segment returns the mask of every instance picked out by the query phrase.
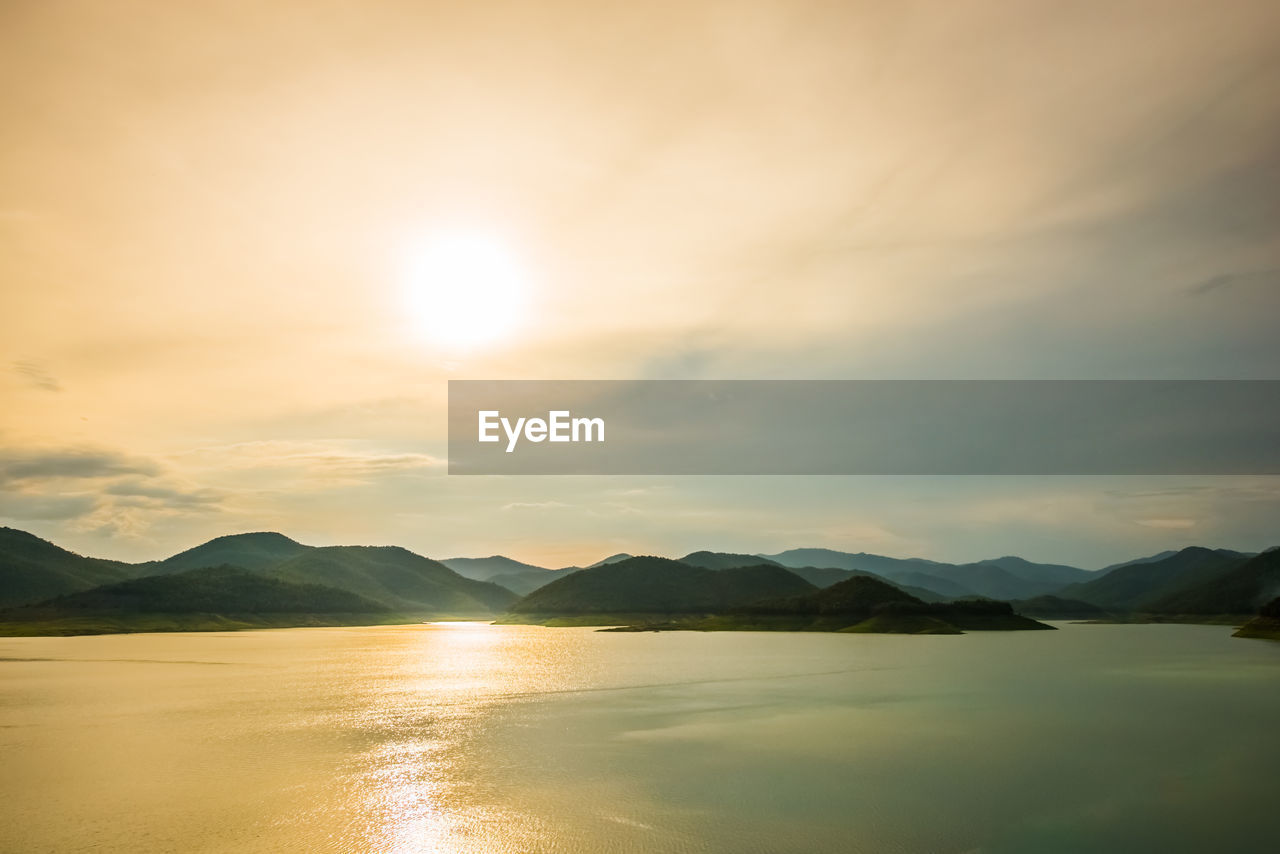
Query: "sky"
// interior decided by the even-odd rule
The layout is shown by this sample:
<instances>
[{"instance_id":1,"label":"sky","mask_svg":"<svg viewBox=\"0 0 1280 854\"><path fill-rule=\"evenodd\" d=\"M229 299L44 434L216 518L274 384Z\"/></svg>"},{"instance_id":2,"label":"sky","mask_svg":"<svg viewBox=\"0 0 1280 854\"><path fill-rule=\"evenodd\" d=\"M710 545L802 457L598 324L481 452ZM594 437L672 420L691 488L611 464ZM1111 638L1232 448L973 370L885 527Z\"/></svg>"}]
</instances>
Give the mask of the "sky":
<instances>
[{"instance_id":1,"label":"sky","mask_svg":"<svg viewBox=\"0 0 1280 854\"><path fill-rule=\"evenodd\" d=\"M699 548L765 553L804 545L961 561L1009 554L1092 567L1193 543L1254 550L1280 543L1280 482L1276 478L450 477L444 472L447 379L1280 379L1280 5L1262 0L1099 2L584 2L119 2L6 0L0 17L0 520L86 554L132 560L157 558L223 533L275 529L310 544L399 544L436 558L501 553L546 566L586 563L617 551L678 555Z\"/></svg>"}]
</instances>

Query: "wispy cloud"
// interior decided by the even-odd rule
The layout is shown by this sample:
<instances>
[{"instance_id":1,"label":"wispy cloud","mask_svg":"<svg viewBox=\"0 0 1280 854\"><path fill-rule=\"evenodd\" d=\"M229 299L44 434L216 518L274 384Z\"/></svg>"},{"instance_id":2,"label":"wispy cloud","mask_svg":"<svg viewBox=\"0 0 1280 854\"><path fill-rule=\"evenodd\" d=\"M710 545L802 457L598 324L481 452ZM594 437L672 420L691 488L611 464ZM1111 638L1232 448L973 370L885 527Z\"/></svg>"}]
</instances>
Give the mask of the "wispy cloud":
<instances>
[{"instance_id":1,"label":"wispy cloud","mask_svg":"<svg viewBox=\"0 0 1280 854\"><path fill-rule=\"evenodd\" d=\"M60 521L80 518L92 512L99 504L98 496L87 494L35 494L23 491L0 491L0 517L22 522L31 521Z\"/></svg>"},{"instance_id":2,"label":"wispy cloud","mask_svg":"<svg viewBox=\"0 0 1280 854\"><path fill-rule=\"evenodd\" d=\"M504 511L520 511L533 510L537 511L554 510L562 510L573 509L572 505L564 502L556 501L546 501L542 502L511 502L503 505L501 509Z\"/></svg>"},{"instance_id":3,"label":"wispy cloud","mask_svg":"<svg viewBox=\"0 0 1280 854\"><path fill-rule=\"evenodd\" d=\"M1222 290L1249 287L1260 287L1267 286L1280 289L1280 268L1272 268L1245 272L1220 274L1201 281L1188 289L1190 293L1200 295Z\"/></svg>"},{"instance_id":4,"label":"wispy cloud","mask_svg":"<svg viewBox=\"0 0 1280 854\"><path fill-rule=\"evenodd\" d=\"M1176 531L1189 530L1195 528L1197 524L1197 520L1192 518L1149 518L1135 520L1136 524L1146 527L1164 530L1171 530Z\"/></svg>"},{"instance_id":5,"label":"wispy cloud","mask_svg":"<svg viewBox=\"0 0 1280 854\"><path fill-rule=\"evenodd\" d=\"M219 512L227 496L224 491L190 484L154 459L109 449L81 447L0 451L0 517L18 522L53 520L67 523L73 530L111 537L141 537L153 526L166 519Z\"/></svg>"},{"instance_id":6,"label":"wispy cloud","mask_svg":"<svg viewBox=\"0 0 1280 854\"><path fill-rule=\"evenodd\" d=\"M41 364L33 361L18 361L13 363L12 370L26 381L29 386L45 391L60 392L63 388L59 381Z\"/></svg>"},{"instance_id":7,"label":"wispy cloud","mask_svg":"<svg viewBox=\"0 0 1280 854\"><path fill-rule=\"evenodd\" d=\"M208 488L189 488L152 479L146 480L130 477L113 482L104 489L104 494L117 497L117 504L123 506L134 506L176 508L193 508L206 507L220 503L225 497L224 491Z\"/></svg>"},{"instance_id":8,"label":"wispy cloud","mask_svg":"<svg viewBox=\"0 0 1280 854\"><path fill-rule=\"evenodd\" d=\"M44 450L0 450L0 483L64 478L73 479L88 479L127 475L155 476L161 472L161 466L146 458L109 450L89 448Z\"/></svg>"},{"instance_id":9,"label":"wispy cloud","mask_svg":"<svg viewBox=\"0 0 1280 854\"><path fill-rule=\"evenodd\" d=\"M430 454L387 450L378 442L337 439L325 441L266 440L200 447L174 457L174 462L202 469L213 467L212 475L223 479L238 472L259 480L269 471L276 488L301 484L334 487L375 483L386 478L444 473L445 460Z\"/></svg>"}]
</instances>

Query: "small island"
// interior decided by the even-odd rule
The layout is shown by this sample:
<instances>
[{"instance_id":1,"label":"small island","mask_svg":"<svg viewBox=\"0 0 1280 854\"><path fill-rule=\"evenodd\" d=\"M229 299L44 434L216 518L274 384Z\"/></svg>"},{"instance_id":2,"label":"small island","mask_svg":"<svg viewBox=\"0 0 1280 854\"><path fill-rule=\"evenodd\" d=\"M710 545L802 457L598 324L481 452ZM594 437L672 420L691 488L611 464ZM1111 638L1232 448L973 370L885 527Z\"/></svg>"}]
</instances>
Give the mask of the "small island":
<instances>
[{"instance_id":1,"label":"small island","mask_svg":"<svg viewBox=\"0 0 1280 854\"><path fill-rule=\"evenodd\" d=\"M1261 607L1259 615L1242 626L1232 635L1235 637L1274 640L1280 640L1280 596Z\"/></svg>"}]
</instances>

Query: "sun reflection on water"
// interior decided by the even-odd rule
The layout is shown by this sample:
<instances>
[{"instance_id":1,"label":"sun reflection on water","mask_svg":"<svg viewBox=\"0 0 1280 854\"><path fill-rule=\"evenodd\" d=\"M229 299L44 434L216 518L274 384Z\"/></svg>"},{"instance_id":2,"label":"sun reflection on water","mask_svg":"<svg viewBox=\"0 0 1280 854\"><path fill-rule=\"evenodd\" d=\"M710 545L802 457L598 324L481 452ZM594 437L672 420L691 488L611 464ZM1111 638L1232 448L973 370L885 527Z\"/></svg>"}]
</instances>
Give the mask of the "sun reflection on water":
<instances>
[{"instance_id":1,"label":"sun reflection on water","mask_svg":"<svg viewBox=\"0 0 1280 854\"><path fill-rule=\"evenodd\" d=\"M542 670L527 660L529 645L516 642L510 632L483 622L437 622L415 627L397 663L395 678L387 680L351 723L372 738L358 766L363 769L352 782L359 828L353 835L360 850L401 853L466 854L507 850L497 839L500 827L509 830L522 820L475 793L475 751L468 749L480 733L494 704L527 687L530 674Z\"/></svg>"}]
</instances>

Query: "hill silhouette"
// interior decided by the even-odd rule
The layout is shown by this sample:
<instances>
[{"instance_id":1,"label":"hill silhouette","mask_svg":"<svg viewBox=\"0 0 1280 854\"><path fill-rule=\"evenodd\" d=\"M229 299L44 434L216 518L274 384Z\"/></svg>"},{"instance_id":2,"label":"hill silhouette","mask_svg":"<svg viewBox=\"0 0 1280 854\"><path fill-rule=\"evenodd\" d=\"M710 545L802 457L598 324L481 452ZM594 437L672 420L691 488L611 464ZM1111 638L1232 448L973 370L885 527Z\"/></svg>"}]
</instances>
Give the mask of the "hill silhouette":
<instances>
[{"instance_id":1,"label":"hill silhouette","mask_svg":"<svg viewBox=\"0 0 1280 854\"><path fill-rule=\"evenodd\" d=\"M500 574L492 576L487 580L491 583L499 585L521 596L526 595L565 575L579 571L578 567L568 567L559 569L544 569Z\"/></svg>"},{"instance_id":2,"label":"hill silhouette","mask_svg":"<svg viewBox=\"0 0 1280 854\"><path fill-rule=\"evenodd\" d=\"M1211 579L1230 567L1244 563L1250 556L1230 550L1189 547L1165 558L1128 564L1112 570L1098 579L1066 586L1054 594L1060 597L1085 601L1113 612L1140 612L1149 610L1152 605L1182 589Z\"/></svg>"},{"instance_id":3,"label":"hill silhouette","mask_svg":"<svg viewBox=\"0 0 1280 854\"><path fill-rule=\"evenodd\" d=\"M133 564L81 556L22 530L4 527L0 531L0 608L19 606L125 579L138 574Z\"/></svg>"},{"instance_id":4,"label":"hill silhouette","mask_svg":"<svg viewBox=\"0 0 1280 854\"><path fill-rule=\"evenodd\" d=\"M195 568L227 565L236 566L249 570L263 570L312 549L282 534L274 532L254 532L221 536L162 560L138 565L138 574L150 575L182 571Z\"/></svg>"},{"instance_id":5,"label":"hill silhouette","mask_svg":"<svg viewBox=\"0 0 1280 854\"><path fill-rule=\"evenodd\" d=\"M120 581L53 598L40 603L0 611L0 635L67 635L159 631L197 631L318 625L372 624L393 618L385 606L343 590L314 584L296 584L268 577L238 567L224 566L189 570Z\"/></svg>"},{"instance_id":6,"label":"hill silhouette","mask_svg":"<svg viewBox=\"0 0 1280 854\"><path fill-rule=\"evenodd\" d=\"M549 572L547 568L530 564L501 555L493 555L488 557L472 558L460 557L438 561L464 577L484 581L499 575L519 574L532 571L541 572Z\"/></svg>"},{"instance_id":7,"label":"hill silhouette","mask_svg":"<svg viewBox=\"0 0 1280 854\"><path fill-rule=\"evenodd\" d=\"M712 613L760 599L814 591L814 586L781 567L766 565L712 570L658 557L635 557L582 570L558 579L523 598L509 609L515 614L542 615Z\"/></svg>"},{"instance_id":8,"label":"hill silhouette","mask_svg":"<svg viewBox=\"0 0 1280 854\"><path fill-rule=\"evenodd\" d=\"M964 564L947 563L918 558L895 558L862 552L852 553L823 548L799 548L765 556L789 568L804 566L827 567L872 573L893 583L927 589L944 598L952 598L977 595L1003 599L1027 598L1056 591L1066 582L1091 578L1092 574L1078 568L1055 564L1040 564L1011 556Z\"/></svg>"},{"instance_id":9,"label":"hill silhouette","mask_svg":"<svg viewBox=\"0 0 1280 854\"><path fill-rule=\"evenodd\" d=\"M499 555L481 558L452 558L439 562L461 575L472 579L493 582L519 595L526 595L560 577L580 570L577 566L554 569L544 568Z\"/></svg>"},{"instance_id":10,"label":"hill silhouette","mask_svg":"<svg viewBox=\"0 0 1280 854\"><path fill-rule=\"evenodd\" d=\"M595 568L601 566L619 562L633 557L633 555L626 553L616 553L589 565L585 568Z\"/></svg>"},{"instance_id":11,"label":"hill silhouette","mask_svg":"<svg viewBox=\"0 0 1280 854\"><path fill-rule=\"evenodd\" d=\"M741 613L759 616L809 617L815 619L809 628L867 632L953 633L966 628L1003 630L1052 628L1016 614L1008 602L977 598L935 603L924 602L881 579L865 575L856 575L845 581L816 592L786 599L761 602L739 609ZM859 625L873 618L873 623Z\"/></svg>"},{"instance_id":12,"label":"hill silhouette","mask_svg":"<svg viewBox=\"0 0 1280 854\"><path fill-rule=\"evenodd\" d=\"M882 580L866 575L855 575L843 581L821 590L789 598L764 601L740 609L743 613L758 614L787 614L857 616L866 617L886 605L895 604L925 606L923 601Z\"/></svg>"},{"instance_id":13,"label":"hill silhouette","mask_svg":"<svg viewBox=\"0 0 1280 854\"><path fill-rule=\"evenodd\" d=\"M393 546L330 546L310 549L267 570L270 576L297 583L318 583L352 592L397 610L463 615L479 615L500 612L516 600L515 594L496 584L464 578L442 564L402 548Z\"/></svg>"},{"instance_id":14,"label":"hill silhouette","mask_svg":"<svg viewBox=\"0 0 1280 854\"><path fill-rule=\"evenodd\" d=\"M764 565L781 566L778 562L757 555L741 554L707 551L703 550L691 553L677 560L682 563L693 566L716 570Z\"/></svg>"},{"instance_id":15,"label":"hill silhouette","mask_svg":"<svg viewBox=\"0 0 1280 854\"><path fill-rule=\"evenodd\" d=\"M1209 577L1196 579L1150 602L1144 610L1155 613L1198 615L1233 615L1254 614L1264 604L1280 594L1280 549L1274 549L1237 562L1227 562Z\"/></svg>"},{"instance_id":16,"label":"hill silhouette","mask_svg":"<svg viewBox=\"0 0 1280 854\"><path fill-rule=\"evenodd\" d=\"M159 613L178 614L201 613L229 615L275 613L381 613L389 610L386 606L347 591L316 584L298 584L264 576L237 567L220 566L126 580L58 597L20 610L23 616L42 615L59 617L110 614Z\"/></svg>"},{"instance_id":17,"label":"hill silhouette","mask_svg":"<svg viewBox=\"0 0 1280 854\"><path fill-rule=\"evenodd\" d=\"M928 603L879 578L859 573L821 590L779 566L765 565L712 570L658 557L641 557L575 573L528 595L511 608L512 614L555 624L568 618L583 625L625 621L627 631L672 630L779 630L938 633L958 633L964 628L1003 629L1051 628L1014 614L1008 603L981 599L950 603Z\"/></svg>"}]
</instances>

